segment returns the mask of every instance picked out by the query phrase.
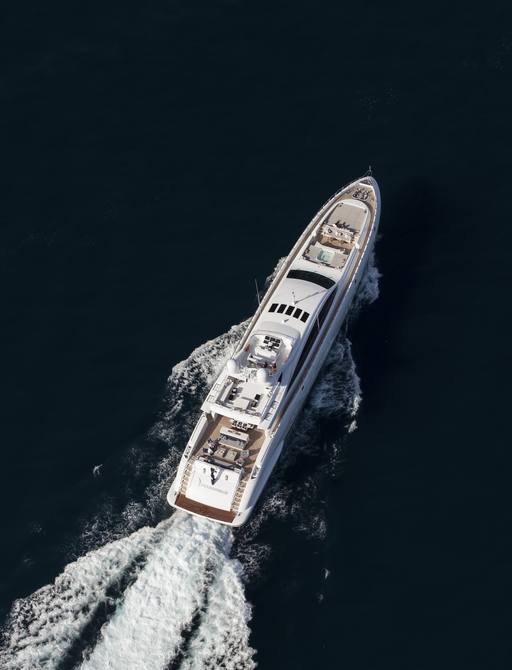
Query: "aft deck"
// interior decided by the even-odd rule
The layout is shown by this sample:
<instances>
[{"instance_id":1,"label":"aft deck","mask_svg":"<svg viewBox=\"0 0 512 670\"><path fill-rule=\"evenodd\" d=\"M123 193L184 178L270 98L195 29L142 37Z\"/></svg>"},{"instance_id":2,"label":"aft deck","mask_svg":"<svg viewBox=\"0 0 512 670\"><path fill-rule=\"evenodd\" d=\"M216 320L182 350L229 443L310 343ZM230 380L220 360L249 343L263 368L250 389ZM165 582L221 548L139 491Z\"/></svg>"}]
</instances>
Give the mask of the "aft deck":
<instances>
[{"instance_id":1,"label":"aft deck","mask_svg":"<svg viewBox=\"0 0 512 670\"><path fill-rule=\"evenodd\" d=\"M221 429L233 428L232 421L227 417L219 415L214 419L210 419L202 438L195 447L190 457L180 485L180 492L174 504L179 507L191 512L216 520L231 523L235 516L246 484L249 479L258 454L265 440L265 431L256 428L245 431L249 438L242 450L247 453L243 461L241 478L234 498L232 507L230 511L221 510L204 504L191 499L186 496L187 489L193 464L199 458L204 457L208 458L204 451L209 446L209 440L215 442L221 439ZM233 448L225 447L226 453L215 453L212 457L216 463L224 467L234 465L229 461L227 452ZM223 452L224 447L218 451Z\"/></svg>"}]
</instances>

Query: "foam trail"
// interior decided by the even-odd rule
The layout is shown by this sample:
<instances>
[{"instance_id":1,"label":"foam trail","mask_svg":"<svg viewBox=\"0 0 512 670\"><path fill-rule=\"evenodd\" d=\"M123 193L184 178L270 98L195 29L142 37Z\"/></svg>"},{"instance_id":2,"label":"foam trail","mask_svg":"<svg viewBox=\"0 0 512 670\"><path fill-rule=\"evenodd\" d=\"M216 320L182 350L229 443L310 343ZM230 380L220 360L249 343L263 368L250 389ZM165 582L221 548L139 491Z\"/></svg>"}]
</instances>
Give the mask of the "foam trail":
<instances>
[{"instance_id":1,"label":"foam trail","mask_svg":"<svg viewBox=\"0 0 512 670\"><path fill-rule=\"evenodd\" d=\"M350 433L356 428L355 418L362 400L361 385L352 353L350 340L345 333L341 332L335 341L327 357L326 362L312 391L310 398L310 405L317 414L330 415L334 413L345 413L350 417L351 421L348 427ZM348 321L352 320L359 312L362 307L375 301L379 295L379 283L380 273L375 263L374 253L372 252L363 278L348 315Z\"/></svg>"},{"instance_id":2,"label":"foam trail","mask_svg":"<svg viewBox=\"0 0 512 670\"><path fill-rule=\"evenodd\" d=\"M167 668L183 644L183 633L191 626L195 616L201 609L208 597L207 616L223 618L221 604L215 601L216 586L211 603L207 594L212 572L220 570L215 583L222 582L231 590L231 615L242 622L248 614L239 573L228 557L232 542L232 534L229 528L179 512L158 527L165 531L160 542L149 557L144 568L126 593L123 604L105 626L100 639L89 657L81 666L82 670L140 670L161 670ZM246 643L245 656L251 656Z\"/></svg>"},{"instance_id":3,"label":"foam trail","mask_svg":"<svg viewBox=\"0 0 512 670\"><path fill-rule=\"evenodd\" d=\"M362 306L373 303L379 296L380 291L379 286L379 281L382 276L376 264L375 257L375 252L372 250L370 254L365 272L349 313L349 318L356 317Z\"/></svg>"},{"instance_id":4,"label":"foam trail","mask_svg":"<svg viewBox=\"0 0 512 670\"><path fill-rule=\"evenodd\" d=\"M245 599L242 583L241 563L232 559L223 563L208 593L208 601L206 611L196 632L191 641L186 658L181 666L181 670L213 670L220 668L227 670L250 670L256 667L253 657L255 652L249 645L250 630L248 624L251 617L251 608Z\"/></svg>"},{"instance_id":5,"label":"foam trail","mask_svg":"<svg viewBox=\"0 0 512 670\"><path fill-rule=\"evenodd\" d=\"M57 667L73 644L78 639L93 615L96 607L107 599L108 590L151 545L155 529L143 528L129 537L109 544L80 558L66 567L62 574L58 576L54 583L43 587L27 598L18 600L13 605L4 635L4 648L0 653L0 666L6 670L36 670L40 668L51 670Z\"/></svg>"},{"instance_id":6,"label":"foam trail","mask_svg":"<svg viewBox=\"0 0 512 670\"><path fill-rule=\"evenodd\" d=\"M326 362L310 395L310 405L315 411L324 415L340 412L346 413L353 419L357 413L362 399L360 379L357 373L355 361L352 355L351 342L343 330L336 339L327 357ZM362 307L375 301L379 295L379 283L380 273L375 263L375 258L372 250L366 270L348 315L348 321L352 320L359 312Z\"/></svg>"}]
</instances>

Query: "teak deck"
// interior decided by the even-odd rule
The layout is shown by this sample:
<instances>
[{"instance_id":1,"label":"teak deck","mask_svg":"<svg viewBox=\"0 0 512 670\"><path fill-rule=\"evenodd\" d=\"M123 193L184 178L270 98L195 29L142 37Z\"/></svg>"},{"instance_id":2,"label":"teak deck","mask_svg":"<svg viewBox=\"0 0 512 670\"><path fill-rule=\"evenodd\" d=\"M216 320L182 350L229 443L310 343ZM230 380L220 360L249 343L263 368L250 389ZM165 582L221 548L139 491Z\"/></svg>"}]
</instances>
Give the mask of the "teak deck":
<instances>
[{"instance_id":1,"label":"teak deck","mask_svg":"<svg viewBox=\"0 0 512 670\"><path fill-rule=\"evenodd\" d=\"M221 522L232 523L237 514L237 510L223 510L200 503L186 496L185 491L188 484L188 476L184 475L181 485L181 489L175 501L176 506L187 511L207 517ZM241 494L250 476L259 451L265 439L265 432L260 429L252 429L248 431L249 441L245 449L249 451L249 456L245 459L242 475L235 496L234 503L237 496ZM201 439L196 446L190 457L186 472L189 472L195 460L201 456L203 447L207 445L208 438L217 439L220 435L220 428L225 427L231 427L231 420L227 417L219 415L215 419L210 421Z\"/></svg>"},{"instance_id":2,"label":"teak deck","mask_svg":"<svg viewBox=\"0 0 512 670\"><path fill-rule=\"evenodd\" d=\"M188 498L184 495L180 493L177 498L175 504L182 509L186 511L204 516L213 520L232 523L236 515L236 512L222 510L202 504Z\"/></svg>"},{"instance_id":3,"label":"teak deck","mask_svg":"<svg viewBox=\"0 0 512 670\"><path fill-rule=\"evenodd\" d=\"M240 482L246 481L249 477L259 451L265 439L265 434L263 430L255 428L247 431L249 436L249 440L245 449L249 451L249 455L245 460L243 468L243 475ZM202 448L207 445L208 438L215 440L220 437L220 431L222 427L232 427L231 419L222 415L217 415L217 417L209 423L202 439L195 448L191 458L193 460L202 455Z\"/></svg>"}]
</instances>

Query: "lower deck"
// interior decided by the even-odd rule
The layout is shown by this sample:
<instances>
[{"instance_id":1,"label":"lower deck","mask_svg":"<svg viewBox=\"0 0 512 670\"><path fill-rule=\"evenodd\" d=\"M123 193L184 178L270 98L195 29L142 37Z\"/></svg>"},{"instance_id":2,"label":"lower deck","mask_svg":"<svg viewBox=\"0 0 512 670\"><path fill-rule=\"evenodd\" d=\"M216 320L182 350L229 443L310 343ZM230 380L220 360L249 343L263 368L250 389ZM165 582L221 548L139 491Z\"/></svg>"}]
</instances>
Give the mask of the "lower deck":
<instances>
[{"instance_id":1,"label":"lower deck","mask_svg":"<svg viewBox=\"0 0 512 670\"><path fill-rule=\"evenodd\" d=\"M210 441L220 440L222 428L232 428L232 422L230 418L219 415L213 419L210 419L202 436L193 450L190 456L181 482L178 496L175 502L176 506L193 513L230 524L236 515L242 494L250 477L259 452L265 440L265 431L258 429L249 429L245 431L249 438L243 449L247 454L242 465L242 475L235 494L231 510L227 511L212 507L187 497L186 493L193 465L198 458L205 457L204 451L208 446ZM229 467L229 460L222 461L222 456L215 456L216 464Z\"/></svg>"}]
</instances>

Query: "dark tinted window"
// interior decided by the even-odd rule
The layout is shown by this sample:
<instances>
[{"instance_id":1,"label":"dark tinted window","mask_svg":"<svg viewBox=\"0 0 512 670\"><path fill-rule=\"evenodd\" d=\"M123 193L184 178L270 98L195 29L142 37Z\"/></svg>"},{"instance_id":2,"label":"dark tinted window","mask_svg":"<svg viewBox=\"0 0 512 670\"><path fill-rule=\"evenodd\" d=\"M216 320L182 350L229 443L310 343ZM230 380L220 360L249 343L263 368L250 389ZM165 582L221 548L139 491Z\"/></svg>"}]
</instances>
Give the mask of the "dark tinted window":
<instances>
[{"instance_id":1,"label":"dark tinted window","mask_svg":"<svg viewBox=\"0 0 512 670\"><path fill-rule=\"evenodd\" d=\"M316 322L313 326L305 345L301 353L290 383L290 388L296 377L300 371L309 353L311 348L315 341L319 330L325 320L335 296L334 290L329 296L322 307ZM304 312L301 318L304 322L310 314ZM305 320L303 315L307 315Z\"/></svg>"},{"instance_id":2,"label":"dark tinted window","mask_svg":"<svg viewBox=\"0 0 512 670\"><path fill-rule=\"evenodd\" d=\"M281 304L278 309L278 313L283 313L286 307L286 305L285 304Z\"/></svg>"},{"instance_id":3,"label":"dark tinted window","mask_svg":"<svg viewBox=\"0 0 512 670\"><path fill-rule=\"evenodd\" d=\"M306 322L309 317L309 313L308 313L304 311L302 314L301 319L301 321Z\"/></svg>"},{"instance_id":4,"label":"dark tinted window","mask_svg":"<svg viewBox=\"0 0 512 670\"><path fill-rule=\"evenodd\" d=\"M269 312L274 312L276 309L278 305L277 303L273 303L269 309Z\"/></svg>"},{"instance_id":5,"label":"dark tinted window","mask_svg":"<svg viewBox=\"0 0 512 670\"><path fill-rule=\"evenodd\" d=\"M329 296L324 303L318 316L318 326L322 325L329 311L331 305L335 296L335 292L332 292Z\"/></svg>"},{"instance_id":6,"label":"dark tinted window","mask_svg":"<svg viewBox=\"0 0 512 670\"><path fill-rule=\"evenodd\" d=\"M332 287L335 283L332 279L321 274L314 272L302 270L293 269L288 272L287 277L301 280L316 284L324 288L328 289Z\"/></svg>"},{"instance_id":7,"label":"dark tinted window","mask_svg":"<svg viewBox=\"0 0 512 670\"><path fill-rule=\"evenodd\" d=\"M294 310L294 307L292 306L288 306L286 310L286 315L291 315Z\"/></svg>"},{"instance_id":8,"label":"dark tinted window","mask_svg":"<svg viewBox=\"0 0 512 670\"><path fill-rule=\"evenodd\" d=\"M296 308L294 313L293 316L294 318L298 319L300 316L302 312L303 311L299 308Z\"/></svg>"}]
</instances>

